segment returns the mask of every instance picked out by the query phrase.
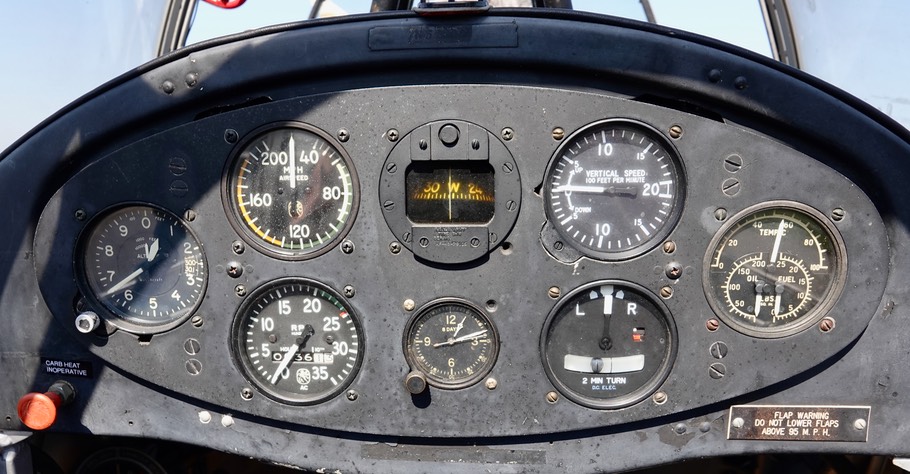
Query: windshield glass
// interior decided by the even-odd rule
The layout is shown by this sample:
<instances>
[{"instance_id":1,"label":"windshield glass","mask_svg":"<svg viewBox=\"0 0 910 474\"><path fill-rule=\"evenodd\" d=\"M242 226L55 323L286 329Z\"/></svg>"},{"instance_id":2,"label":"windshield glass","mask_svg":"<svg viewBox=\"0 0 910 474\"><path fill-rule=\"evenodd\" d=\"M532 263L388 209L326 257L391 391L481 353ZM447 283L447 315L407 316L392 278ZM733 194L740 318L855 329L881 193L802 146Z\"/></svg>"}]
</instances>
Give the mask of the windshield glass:
<instances>
[{"instance_id":1,"label":"windshield glass","mask_svg":"<svg viewBox=\"0 0 910 474\"><path fill-rule=\"evenodd\" d=\"M795 34L796 47L800 68L848 91L876 107L910 129L910 97L905 86L907 73L910 69L910 56L903 49L910 40L910 33L905 24L910 15L910 3L903 0L869 0L861 3L849 0L803 1L787 2L787 9Z\"/></svg>"},{"instance_id":2,"label":"windshield glass","mask_svg":"<svg viewBox=\"0 0 910 474\"><path fill-rule=\"evenodd\" d=\"M107 81L155 57L168 0L84 0L77 2L63 2L43 0L4 2L3 11L6 20L0 34L0 64L4 65L4 74L0 75L0 93L4 112L0 114L0 151L59 109Z\"/></svg>"},{"instance_id":3,"label":"windshield glass","mask_svg":"<svg viewBox=\"0 0 910 474\"><path fill-rule=\"evenodd\" d=\"M653 16L658 24L694 32L731 43L770 57L771 51L759 3L755 0L695 0L684 2L676 0L652 0L644 3L640 0L573 0L572 5L575 10L611 15L642 21L648 21L644 4L650 4ZM191 44L208 39L264 26L308 19L314 2L294 0L249 0L236 9L223 9L200 1L187 42ZM319 12L319 18L370 12L371 0L326 0ZM531 6L531 0L494 0L491 4L505 6Z\"/></svg>"}]
</instances>

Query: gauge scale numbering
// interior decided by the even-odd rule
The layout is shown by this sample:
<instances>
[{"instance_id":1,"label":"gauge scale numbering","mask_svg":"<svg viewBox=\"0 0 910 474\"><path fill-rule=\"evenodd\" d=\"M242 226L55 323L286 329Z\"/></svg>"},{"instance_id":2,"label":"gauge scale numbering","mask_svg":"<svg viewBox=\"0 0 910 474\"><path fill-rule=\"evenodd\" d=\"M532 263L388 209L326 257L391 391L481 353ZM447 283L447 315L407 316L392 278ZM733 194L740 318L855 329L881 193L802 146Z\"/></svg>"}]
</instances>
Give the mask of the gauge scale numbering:
<instances>
[{"instance_id":1,"label":"gauge scale numbering","mask_svg":"<svg viewBox=\"0 0 910 474\"><path fill-rule=\"evenodd\" d=\"M681 166L671 146L652 128L640 123L623 120L606 120L585 126L567 139L551 160L545 180L546 215L559 234L582 254L592 258L611 260L630 258L649 250L669 234L679 215L684 187Z\"/></svg>"},{"instance_id":2,"label":"gauge scale numbering","mask_svg":"<svg viewBox=\"0 0 910 474\"><path fill-rule=\"evenodd\" d=\"M846 266L845 250L839 235L823 215L810 207L794 202L781 201L758 205L743 211L717 233L706 261L705 287L711 306L722 319L739 331L757 337L781 337L801 331L822 317L833 304L843 283Z\"/></svg>"},{"instance_id":3,"label":"gauge scale numbering","mask_svg":"<svg viewBox=\"0 0 910 474\"><path fill-rule=\"evenodd\" d=\"M124 330L139 334L148 334L166 331L178 325L188 317L201 300L207 281L204 256L199 242L193 233L178 217L167 211L147 205L129 205L105 212L91 225L91 229L82 242L82 275L92 298L98 302L114 317L105 319Z\"/></svg>"},{"instance_id":4,"label":"gauge scale numbering","mask_svg":"<svg viewBox=\"0 0 910 474\"><path fill-rule=\"evenodd\" d=\"M253 133L254 137L241 150L230 167L227 185L227 200L238 229L247 240L265 253L282 258L293 259L311 258L330 250L336 242L346 234L353 222L359 203L358 182L355 170L345 152L323 131L302 123L271 124Z\"/></svg>"},{"instance_id":5,"label":"gauge scale numbering","mask_svg":"<svg viewBox=\"0 0 910 474\"><path fill-rule=\"evenodd\" d=\"M487 315L476 306L461 299L447 298L431 302L418 310L407 326L404 343L405 353L411 368L424 374L429 384L438 388L449 389L465 388L479 381L489 373L496 361L499 347L499 340L496 327Z\"/></svg>"},{"instance_id":6,"label":"gauge scale numbering","mask_svg":"<svg viewBox=\"0 0 910 474\"><path fill-rule=\"evenodd\" d=\"M288 278L271 282L256 290L242 305L235 319L233 334L235 355L244 374L259 390L270 398L288 404L301 405L318 403L334 397L351 383L358 372L363 356L363 331L360 321L347 304L337 293L321 283L299 278Z\"/></svg>"}]
</instances>

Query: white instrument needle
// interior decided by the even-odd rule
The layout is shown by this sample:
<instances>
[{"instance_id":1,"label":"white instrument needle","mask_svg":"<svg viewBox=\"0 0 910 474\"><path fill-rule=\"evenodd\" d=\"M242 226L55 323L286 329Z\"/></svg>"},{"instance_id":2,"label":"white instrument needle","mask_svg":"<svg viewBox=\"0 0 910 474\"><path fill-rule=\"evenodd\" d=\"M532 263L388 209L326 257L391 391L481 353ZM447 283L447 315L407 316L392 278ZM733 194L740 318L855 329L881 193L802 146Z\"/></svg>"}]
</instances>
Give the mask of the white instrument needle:
<instances>
[{"instance_id":1,"label":"white instrument needle","mask_svg":"<svg viewBox=\"0 0 910 474\"><path fill-rule=\"evenodd\" d=\"M771 263L775 263L777 260L781 242L782 237L784 233L785 220L781 219L776 235L774 243L770 260Z\"/></svg>"},{"instance_id":2,"label":"white instrument needle","mask_svg":"<svg viewBox=\"0 0 910 474\"><path fill-rule=\"evenodd\" d=\"M150 247L147 247L147 253L146 258L148 262L150 262L155 259L159 250L159 239L156 238L153 242Z\"/></svg>"},{"instance_id":3,"label":"white instrument needle","mask_svg":"<svg viewBox=\"0 0 910 474\"><path fill-rule=\"evenodd\" d=\"M129 285L134 282L136 278L144 272L144 268L139 268L130 274L101 295L102 297L106 297L117 292L123 288Z\"/></svg>"},{"instance_id":4,"label":"white instrument needle","mask_svg":"<svg viewBox=\"0 0 910 474\"><path fill-rule=\"evenodd\" d=\"M291 189L296 189L296 166L295 145L295 141L292 135L288 142L289 149L289 153L290 163L289 167L290 177L290 185Z\"/></svg>"},{"instance_id":5,"label":"white instrument needle","mask_svg":"<svg viewBox=\"0 0 910 474\"><path fill-rule=\"evenodd\" d=\"M273 375L270 380L270 383L274 385L280 377L282 372L289 366L292 360L300 348L300 344L296 344L292 345L284 355L281 362Z\"/></svg>"},{"instance_id":6,"label":"white instrument needle","mask_svg":"<svg viewBox=\"0 0 910 474\"><path fill-rule=\"evenodd\" d=\"M433 347L438 347L446 345L453 345L457 343L468 341L482 336L486 334L487 330L483 330L468 334L449 341L434 344Z\"/></svg>"}]
</instances>

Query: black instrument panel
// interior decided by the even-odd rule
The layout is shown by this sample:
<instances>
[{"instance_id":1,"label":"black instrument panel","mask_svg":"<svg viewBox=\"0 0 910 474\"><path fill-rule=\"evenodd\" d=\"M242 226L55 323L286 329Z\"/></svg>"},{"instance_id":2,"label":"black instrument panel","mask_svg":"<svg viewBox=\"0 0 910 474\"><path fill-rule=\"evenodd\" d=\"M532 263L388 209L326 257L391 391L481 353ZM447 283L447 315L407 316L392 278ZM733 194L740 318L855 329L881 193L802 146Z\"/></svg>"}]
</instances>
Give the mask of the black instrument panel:
<instances>
[{"instance_id":1,"label":"black instrument panel","mask_svg":"<svg viewBox=\"0 0 910 474\"><path fill-rule=\"evenodd\" d=\"M115 152L72 177L48 204L36 232L36 263L45 277L43 294L60 325L73 326L71 263L88 258L54 241L69 240L90 229L91 222L65 218L80 209L91 216L122 201L149 200L180 215L195 214L188 226L197 234L211 268L207 295L195 312L200 328L190 323L143 341L145 351L161 363L149 374L147 358L129 356L141 341L123 332L84 334L84 344L102 338L94 352L119 368L167 389L253 415L344 431L407 436L441 436L454 428L437 425L438 416L464 421L458 432L467 436L562 432L654 418L749 393L807 370L843 348L862 331L872 314L862 311L879 300L885 280L860 285L858 281L887 262L884 241L869 246L872 236L884 234L881 222L871 218L864 227L830 224L845 243L838 284L851 290L845 296L833 291L819 295L839 330L827 332L802 324L794 336L761 341L714 313L706 298L718 292L706 288L701 264L726 219L751 206L772 201L795 202L831 214L844 195L819 193L815 189L843 189L850 183L837 172L778 143L711 120L613 96L559 89L467 84L361 90L270 103L223 114L169 130ZM679 219L659 245L643 245L636 256L618 262L584 257L563 263L548 251L546 205L534 189L544 181L548 162L561 144L550 133L530 134L560 125L573 131L600 120L605 109L667 133L674 125L685 132L673 142L688 179ZM355 130L359 136L342 144L360 180L357 194L374 197L355 215L345 243L334 242L322 256L300 261L257 250L229 221L231 206L220 199L221 171L237 152L223 136L230 128L243 136L263 126L251 116L270 123L291 120L324 130ZM516 136L499 142L517 159L496 166L493 177L521 175L521 208L498 205L494 220L515 216L513 229L490 243L481 258L448 264L445 251L460 252L457 238L431 241L440 257L431 262L408 249L427 246L428 237L398 238L387 221L393 197L377 198L383 178L390 179L387 156L397 144L382 135L389 129L415 130L439 118L396 109L401 102L425 111L440 107L458 110L450 126L472 124L487 131L511 128ZM234 320L252 317L239 310L249 295L286 276L313 279L349 300L349 309L362 323L363 359L359 374L345 374L354 402L340 392L304 409L274 399L262 381L249 385L250 373L233 362L257 353L264 333L240 357ZM544 368L538 342L548 315L571 298L561 296L609 277L619 285L640 286L641 299L659 299L666 308L651 317L653 327L631 326L613 337L632 340L634 328L666 339L666 356L615 373L597 366L583 372L567 360L558 363L593 380L630 378L632 374L655 374L636 383L651 388L622 410L598 410L566 400L550 401L558 384ZM416 395L405 390L405 375L413 368L399 346L409 319L408 301L420 306L440 298L461 298L488 308L502 347L488 378L457 391L428 390ZM341 365L302 361L308 349L294 323L314 311L289 297L287 314L261 320L256 329L277 339L272 360L256 376L278 386L297 370L341 376ZM457 104L482 104L490 94L509 94L517 104L534 104L507 122L493 121L478 107L457 109ZM610 215L630 215L650 197L644 194L651 181L629 185L637 194L603 194L598 203ZM165 161L149 168L147 155L179 153L194 178L183 196L161 192L176 178ZM634 159L641 147L625 159L615 156L575 163L578 173L613 174L614 166L635 175ZM574 347L569 355L612 361L654 351L646 348L595 347ZM488 421L502 415L504 400L525 407L522 416L532 415L541 422L533 427ZM730 377L711 379L709 348L720 340L733 350L720 362L731 371ZM205 358L187 370L190 357L180 349L189 338L198 341ZM874 206L854 187L851 212L875 216ZM748 293L756 296L773 275L766 268L747 267L767 276L749 283L746 275L732 284L755 285ZM442 172L449 195L438 200L448 205L458 187L474 184ZM812 176L812 184L779 186L765 184L780 176ZM437 235L457 233L471 225L445 221L429 229ZM338 331L318 319L310 347ZM260 193L286 194L288 170ZM746 164L734 174L725 169L725 160L735 151ZM732 197L725 194L724 181L735 175L744 191ZM335 111L331 121L308 111L316 102ZM104 199L63 201L64 195L83 195L89 188ZM355 416L339 421L339 409L347 413L391 413L389 418ZM125 183L104 170L118 170L143 179ZM567 238L563 245L584 253L588 248ZM772 254L773 241L749 252ZM704 379L703 389L694 396L690 381ZM359 103L361 108L347 112L335 103ZM659 390L667 400L659 404L646 398ZM283 204L272 208L283 215L296 210ZM721 318L721 328L708 331L709 320ZM546 123L531 107L548 110ZM669 321L667 329L656 326L661 317ZM577 225L586 225L585 214L578 214ZM605 312L591 325L602 326ZM807 279L808 264L797 276ZM551 191L581 194L577 189ZM505 275L522 275L520 283ZM241 396L252 388L254 397ZM655 369L669 363L669 371Z\"/></svg>"},{"instance_id":2,"label":"black instrument panel","mask_svg":"<svg viewBox=\"0 0 910 474\"><path fill-rule=\"evenodd\" d=\"M905 165L888 161L908 147L885 121L821 84L698 38L670 38L645 27L579 15L545 18L500 13L471 19L427 20L404 14L273 31L271 35L213 43L174 56L102 91L4 156L9 195L35 183L15 179L14 164L31 157L39 189L20 237L28 262L4 261L10 273L36 275L3 299L12 309L39 308L36 323L4 318L2 327L18 337L0 343L1 355L28 367L40 358L92 364L96 374L75 380L79 418L61 419L61 430L119 434L138 423L149 436L200 443L311 469L327 463L359 469L394 469L407 460L449 463L430 451L442 445L471 464L514 463L535 471L558 465L590 470L592 446L613 442L613 455L641 442L655 449L608 469L622 469L666 462L694 437L710 454L784 448L769 441L733 442L725 438L726 410L734 403L867 405L893 411L902 383L896 374L860 376L889 390L857 394L840 386L845 373L900 350L883 342L901 285L891 273L906 242L895 180L908 174ZM599 62L545 53L540 45L553 35L604 40L600 44L634 45L640 56L583 42L577 46ZM133 236L144 224L120 230L118 208L158 212L180 235ZM361 45L333 58L308 57L296 65L271 60L304 43ZM889 421L876 418L879 433L850 451L894 451ZM14 407L19 390L36 390L59 377L39 371L1 393ZM199 72L203 82L171 93L148 83ZM77 122L86 129L86 142L68 151L48 137L70 133ZM281 443L253 448L232 432L236 423L253 436L281 438ZM160 298L191 309L155 325ZM169 286L189 277L204 282L197 301ZM304 72L333 65L349 74L304 81ZM449 47L441 31L474 33L466 47ZM102 222L118 248L89 247ZM141 327L123 324L137 295L142 295ZM316 461L292 457L278 444L319 451ZM122 114L122 125L83 120L99 111ZM127 112L118 98L131 92L142 106ZM831 444L809 442L785 450L831 450ZM178 259L185 234L199 246ZM399 64L399 69L368 72L370 64ZM467 453L478 443L499 454ZM815 128L825 118L837 118L838 127ZM212 412L222 414L221 428L209 424ZM798 101L780 91L803 90ZM668 58L659 68L647 55ZM101 416L110 405L124 414ZM172 424L155 422L162 409ZM99 290L83 281L102 278Z\"/></svg>"}]
</instances>

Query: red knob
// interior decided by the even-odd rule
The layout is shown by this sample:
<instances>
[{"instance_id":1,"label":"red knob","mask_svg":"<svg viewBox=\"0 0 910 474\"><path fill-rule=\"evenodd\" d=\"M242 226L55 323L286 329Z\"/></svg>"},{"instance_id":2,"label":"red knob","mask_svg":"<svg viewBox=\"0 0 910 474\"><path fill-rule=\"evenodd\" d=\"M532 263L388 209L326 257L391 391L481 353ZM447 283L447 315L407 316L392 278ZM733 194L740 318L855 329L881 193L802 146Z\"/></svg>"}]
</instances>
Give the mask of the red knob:
<instances>
[{"instance_id":1,"label":"red knob","mask_svg":"<svg viewBox=\"0 0 910 474\"><path fill-rule=\"evenodd\" d=\"M20 399L17 406L18 415L21 422L29 428L35 430L43 430L48 428L56 421L57 413L57 409L63 402L63 398L57 393L51 391L44 393L31 392L27 394Z\"/></svg>"}]
</instances>

